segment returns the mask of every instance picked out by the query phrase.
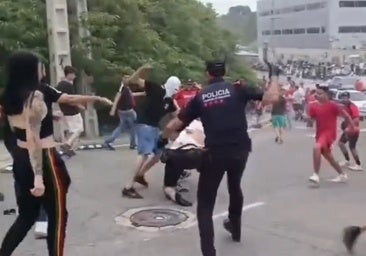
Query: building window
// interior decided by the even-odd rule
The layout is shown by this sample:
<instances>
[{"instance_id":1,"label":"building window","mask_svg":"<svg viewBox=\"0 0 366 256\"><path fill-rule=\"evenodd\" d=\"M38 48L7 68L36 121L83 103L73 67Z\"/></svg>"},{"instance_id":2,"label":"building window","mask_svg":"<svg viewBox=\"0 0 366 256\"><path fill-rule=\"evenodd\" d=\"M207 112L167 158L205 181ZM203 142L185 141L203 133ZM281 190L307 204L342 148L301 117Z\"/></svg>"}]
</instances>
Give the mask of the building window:
<instances>
[{"instance_id":1,"label":"building window","mask_svg":"<svg viewBox=\"0 0 366 256\"><path fill-rule=\"evenodd\" d=\"M351 7L355 7L355 1L339 1L339 7L342 8Z\"/></svg>"},{"instance_id":2,"label":"building window","mask_svg":"<svg viewBox=\"0 0 366 256\"><path fill-rule=\"evenodd\" d=\"M323 25L321 28L321 32L324 33L326 32L326 29Z\"/></svg>"},{"instance_id":3,"label":"building window","mask_svg":"<svg viewBox=\"0 0 366 256\"><path fill-rule=\"evenodd\" d=\"M366 26L341 26L343 27L339 27L339 33L366 33Z\"/></svg>"},{"instance_id":4,"label":"building window","mask_svg":"<svg viewBox=\"0 0 366 256\"><path fill-rule=\"evenodd\" d=\"M281 30L274 30L274 35L281 35Z\"/></svg>"},{"instance_id":5,"label":"building window","mask_svg":"<svg viewBox=\"0 0 366 256\"><path fill-rule=\"evenodd\" d=\"M305 31L307 31L303 28L299 29L294 29L294 34L305 34Z\"/></svg>"},{"instance_id":6,"label":"building window","mask_svg":"<svg viewBox=\"0 0 366 256\"><path fill-rule=\"evenodd\" d=\"M268 30L264 30L266 31L262 31L262 35L269 35L272 33Z\"/></svg>"},{"instance_id":7,"label":"building window","mask_svg":"<svg viewBox=\"0 0 366 256\"><path fill-rule=\"evenodd\" d=\"M366 7L366 1L355 1L355 6L358 7Z\"/></svg>"},{"instance_id":8,"label":"building window","mask_svg":"<svg viewBox=\"0 0 366 256\"><path fill-rule=\"evenodd\" d=\"M321 2L317 3L312 3L307 5L307 10L314 10L323 8L323 3Z\"/></svg>"},{"instance_id":9,"label":"building window","mask_svg":"<svg viewBox=\"0 0 366 256\"><path fill-rule=\"evenodd\" d=\"M310 34L319 34L320 32L320 28L316 27L312 27L314 28L307 28L307 33Z\"/></svg>"},{"instance_id":10,"label":"building window","mask_svg":"<svg viewBox=\"0 0 366 256\"><path fill-rule=\"evenodd\" d=\"M284 29L283 31L282 29L282 34L286 35L291 34L293 34L293 30L291 29Z\"/></svg>"},{"instance_id":11,"label":"building window","mask_svg":"<svg viewBox=\"0 0 366 256\"><path fill-rule=\"evenodd\" d=\"M366 1L339 1L339 7L342 8L362 7L366 7Z\"/></svg>"},{"instance_id":12,"label":"building window","mask_svg":"<svg viewBox=\"0 0 366 256\"><path fill-rule=\"evenodd\" d=\"M306 10L306 5L298 5L300 6L295 6L293 9L294 12L298 12Z\"/></svg>"}]
</instances>

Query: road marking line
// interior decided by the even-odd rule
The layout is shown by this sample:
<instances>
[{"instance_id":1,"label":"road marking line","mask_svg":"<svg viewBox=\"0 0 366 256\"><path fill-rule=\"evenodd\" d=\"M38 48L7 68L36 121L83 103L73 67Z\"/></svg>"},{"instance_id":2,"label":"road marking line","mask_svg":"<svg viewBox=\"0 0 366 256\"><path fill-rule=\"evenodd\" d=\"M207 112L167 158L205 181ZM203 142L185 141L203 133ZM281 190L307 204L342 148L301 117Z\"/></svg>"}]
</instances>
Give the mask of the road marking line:
<instances>
[{"instance_id":1,"label":"road marking line","mask_svg":"<svg viewBox=\"0 0 366 256\"><path fill-rule=\"evenodd\" d=\"M258 202L254 203L247 205L243 207L242 212L245 212L258 207L265 205L265 203L263 202ZM213 215L213 220L215 220L219 218L226 217L228 215L228 211L225 211L225 212ZM196 221L194 221L185 226L186 229L196 226L199 223Z\"/></svg>"}]
</instances>

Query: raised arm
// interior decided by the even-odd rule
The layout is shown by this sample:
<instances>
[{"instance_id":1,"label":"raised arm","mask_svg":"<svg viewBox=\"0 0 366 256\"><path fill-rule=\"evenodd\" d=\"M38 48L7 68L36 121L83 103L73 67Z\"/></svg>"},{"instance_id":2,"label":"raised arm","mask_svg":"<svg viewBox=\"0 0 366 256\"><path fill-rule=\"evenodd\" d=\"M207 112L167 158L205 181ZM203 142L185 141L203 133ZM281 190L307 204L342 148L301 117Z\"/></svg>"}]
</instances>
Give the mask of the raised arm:
<instances>
[{"instance_id":1,"label":"raised arm","mask_svg":"<svg viewBox=\"0 0 366 256\"><path fill-rule=\"evenodd\" d=\"M148 64L141 67L134 73L133 73L129 79L129 83L138 85L141 89L143 89L145 85L145 81L148 77L152 69L152 67Z\"/></svg>"}]
</instances>

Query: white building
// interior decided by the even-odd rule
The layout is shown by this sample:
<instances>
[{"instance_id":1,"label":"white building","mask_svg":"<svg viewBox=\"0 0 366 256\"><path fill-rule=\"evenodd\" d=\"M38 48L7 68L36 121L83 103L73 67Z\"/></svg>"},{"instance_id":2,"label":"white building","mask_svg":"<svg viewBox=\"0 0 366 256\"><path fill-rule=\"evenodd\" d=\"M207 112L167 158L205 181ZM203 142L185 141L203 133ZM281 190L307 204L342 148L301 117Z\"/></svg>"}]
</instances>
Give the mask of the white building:
<instances>
[{"instance_id":1,"label":"white building","mask_svg":"<svg viewBox=\"0 0 366 256\"><path fill-rule=\"evenodd\" d=\"M264 44L268 43L270 49L269 56L275 56L276 59L301 59L330 61L332 60L345 61L350 54L359 54L364 56L366 52L366 1L341 0L258 0L257 5L258 41L261 55Z\"/></svg>"}]
</instances>

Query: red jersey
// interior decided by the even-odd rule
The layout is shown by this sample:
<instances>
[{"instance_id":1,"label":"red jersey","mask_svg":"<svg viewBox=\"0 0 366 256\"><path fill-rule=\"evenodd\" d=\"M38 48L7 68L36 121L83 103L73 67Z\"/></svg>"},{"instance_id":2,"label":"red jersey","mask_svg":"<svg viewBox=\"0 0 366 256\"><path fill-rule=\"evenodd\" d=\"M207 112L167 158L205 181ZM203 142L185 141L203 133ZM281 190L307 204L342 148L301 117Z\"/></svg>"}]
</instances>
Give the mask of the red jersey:
<instances>
[{"instance_id":1,"label":"red jersey","mask_svg":"<svg viewBox=\"0 0 366 256\"><path fill-rule=\"evenodd\" d=\"M348 107L345 107L346 112L349 114L352 120L360 118L360 114L359 109L355 104L351 103ZM358 123L353 125L356 127L353 127L349 125L348 128L348 132L352 133L356 133L360 132L359 124Z\"/></svg>"},{"instance_id":2,"label":"red jersey","mask_svg":"<svg viewBox=\"0 0 366 256\"><path fill-rule=\"evenodd\" d=\"M201 89L195 88L191 88L189 89L185 89L181 90L176 94L174 99L175 99L177 103L180 108L184 108L197 94L200 90Z\"/></svg>"},{"instance_id":3,"label":"red jersey","mask_svg":"<svg viewBox=\"0 0 366 256\"><path fill-rule=\"evenodd\" d=\"M323 137L325 137L330 140L334 141L337 137L337 117L341 114L341 109L339 105L333 101L329 101L322 104L318 102L314 102L310 104L309 109L309 116L316 121L316 139Z\"/></svg>"}]
</instances>

